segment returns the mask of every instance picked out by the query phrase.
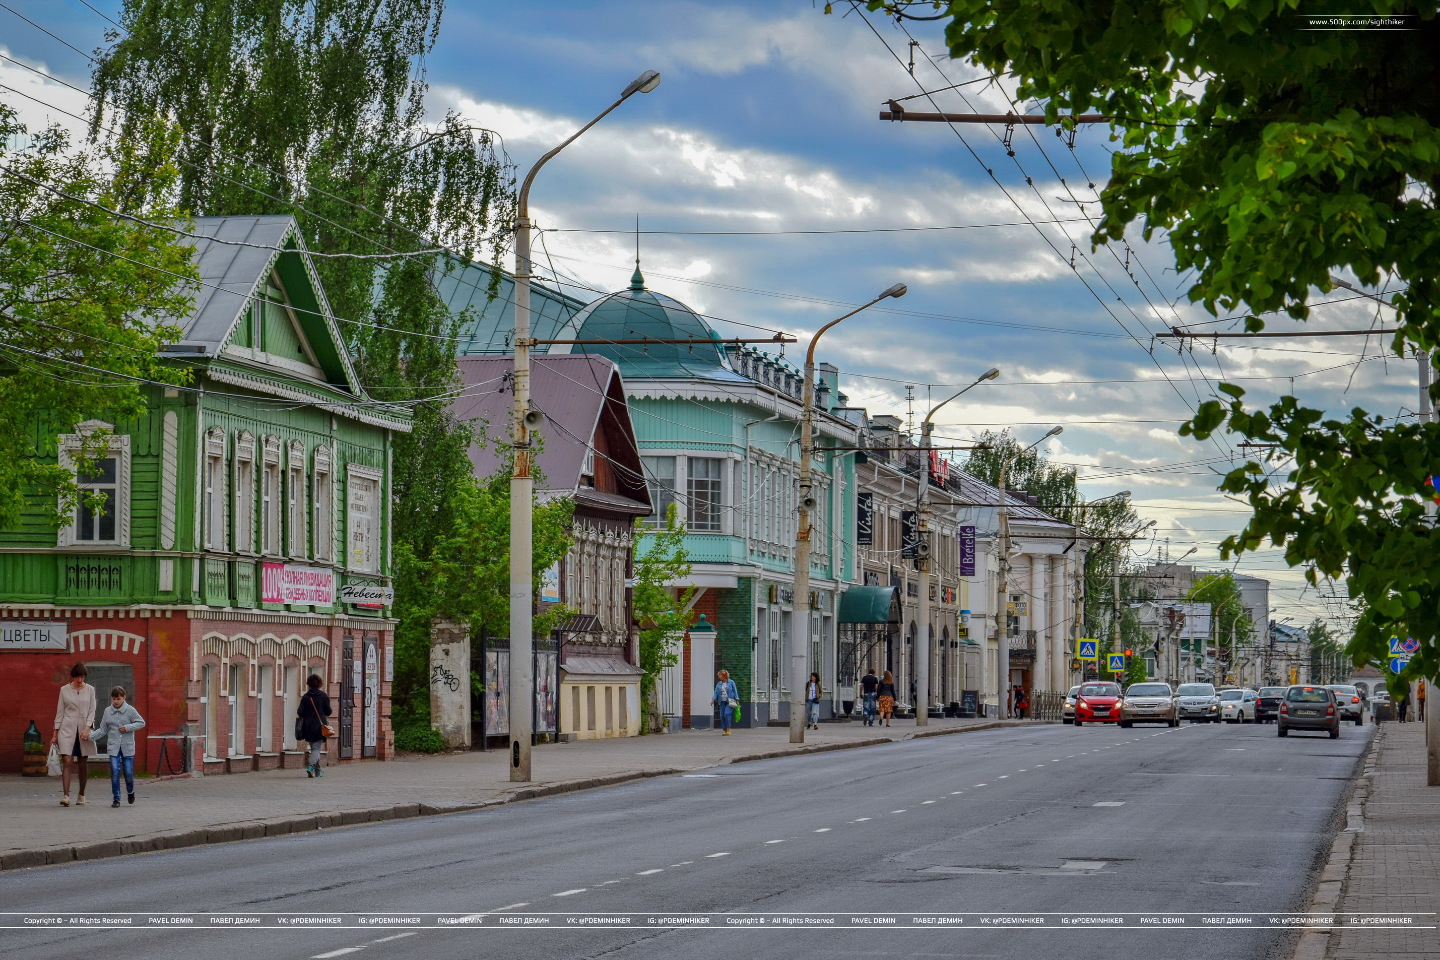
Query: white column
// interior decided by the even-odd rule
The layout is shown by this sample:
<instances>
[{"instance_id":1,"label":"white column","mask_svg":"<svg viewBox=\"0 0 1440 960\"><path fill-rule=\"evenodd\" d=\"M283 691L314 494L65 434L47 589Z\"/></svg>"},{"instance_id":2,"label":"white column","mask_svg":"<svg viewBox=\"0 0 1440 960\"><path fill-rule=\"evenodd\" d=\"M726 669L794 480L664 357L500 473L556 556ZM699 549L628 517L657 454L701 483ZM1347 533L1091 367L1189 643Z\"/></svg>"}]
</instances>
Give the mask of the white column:
<instances>
[{"instance_id":1,"label":"white column","mask_svg":"<svg viewBox=\"0 0 1440 960\"><path fill-rule=\"evenodd\" d=\"M1048 575L1049 563L1046 557L1037 555L1031 558L1030 616L1029 625L1035 632L1035 659L1032 673L1031 686L1036 690L1048 689L1048 659L1046 647L1050 633L1049 626L1049 590Z\"/></svg>"}]
</instances>

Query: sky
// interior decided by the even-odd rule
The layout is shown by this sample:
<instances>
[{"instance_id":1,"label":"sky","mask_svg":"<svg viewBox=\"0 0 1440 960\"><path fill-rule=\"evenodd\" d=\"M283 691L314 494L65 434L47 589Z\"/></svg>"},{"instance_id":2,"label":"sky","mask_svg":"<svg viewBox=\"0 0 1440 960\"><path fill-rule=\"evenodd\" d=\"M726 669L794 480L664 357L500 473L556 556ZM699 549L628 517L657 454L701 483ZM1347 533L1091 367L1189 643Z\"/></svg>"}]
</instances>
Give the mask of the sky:
<instances>
[{"instance_id":1,"label":"sky","mask_svg":"<svg viewBox=\"0 0 1440 960\"><path fill-rule=\"evenodd\" d=\"M868 309L825 334L816 357L838 365L850 404L919 421L935 405L995 365L1003 374L947 406L936 418L937 445L1009 427L1024 444L1063 426L1042 448L1053 462L1077 468L1082 492L1090 500L1126 490L1157 538L1135 543L1136 561L1176 558L1269 579L1273 616L1301 623L1346 615L1335 588L1313 589L1274 549L1221 561L1218 543L1244 524L1248 508L1216 492L1220 477L1246 457L1224 436L1205 443L1178 436L1177 429L1223 380L1243 386L1257 404L1284 393L1336 414L1358 406L1393 417L1414 413L1415 362L1396 359L1381 336L1191 342L1184 351L1153 335L1196 322L1206 331L1239 331L1239 322L1192 306L1163 235L1092 249L1089 238L1114 145L1103 125L1082 127L1071 144L1047 127L996 125L885 122L877 116L892 97L911 110L979 113L1038 112L1035 104L1013 100L1013 83L947 57L941 23L892 22L837 2L831 15L811 0L548 0L544 3L450 0L427 69L431 116L453 111L497 133L519 173L606 107L646 68L662 72L658 90L633 97L544 168L530 193L539 271L584 300L628 286L638 242L647 286L692 306L726 336L796 335L786 358L799 366L815 329L902 281L909 294ZM84 114L89 77L89 54L104 45L117 0L6 0L0 11L0 94L31 122L76 123L64 113ZM1390 325L1386 307L1338 290L1321 297L1307 329L1368 329ZM1269 331L1307 330L1287 317L1269 317Z\"/></svg>"}]
</instances>

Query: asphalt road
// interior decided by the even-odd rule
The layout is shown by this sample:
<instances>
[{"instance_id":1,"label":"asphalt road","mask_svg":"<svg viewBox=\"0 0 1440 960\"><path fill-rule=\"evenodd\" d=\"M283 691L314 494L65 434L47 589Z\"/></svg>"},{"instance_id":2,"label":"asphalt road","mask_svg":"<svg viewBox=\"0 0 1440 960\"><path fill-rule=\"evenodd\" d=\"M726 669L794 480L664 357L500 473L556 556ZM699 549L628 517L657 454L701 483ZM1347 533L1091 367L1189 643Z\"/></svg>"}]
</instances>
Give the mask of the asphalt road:
<instances>
[{"instance_id":1,"label":"asphalt road","mask_svg":"<svg viewBox=\"0 0 1440 960\"><path fill-rule=\"evenodd\" d=\"M1284 956L1290 942L1286 931L1260 922L1226 923L1227 915L1302 912L1372 729L1346 726L1339 741L1312 734L1278 739L1271 725L1113 728L1045 725L745 764L448 817L402 821L0 875L0 909L11 916L31 910L265 914L486 914L549 919L546 928L418 929L383 924L373 929L33 929L0 931L5 955L16 960L63 960L103 954L158 960L204 957L314 958L629 958L964 957L1231 960ZM1127 928L986 925L984 916L1121 916ZM728 925L739 918L833 917L844 929ZM646 928L639 914L708 914L716 928ZM565 925L571 918L629 914L633 927ZM914 915L963 916L960 927L916 926ZM1133 926L1145 914L1179 917L1168 925ZM896 925L865 926L865 918L899 917Z\"/></svg>"}]
</instances>

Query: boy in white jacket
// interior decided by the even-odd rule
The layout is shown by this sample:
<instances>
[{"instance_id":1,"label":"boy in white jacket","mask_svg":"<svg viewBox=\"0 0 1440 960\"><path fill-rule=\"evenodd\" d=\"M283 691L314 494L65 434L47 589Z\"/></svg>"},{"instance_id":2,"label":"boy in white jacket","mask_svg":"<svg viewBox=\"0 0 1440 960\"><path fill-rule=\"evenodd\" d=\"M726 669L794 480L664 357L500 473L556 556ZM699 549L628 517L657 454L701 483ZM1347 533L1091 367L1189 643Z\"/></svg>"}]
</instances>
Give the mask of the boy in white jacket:
<instances>
[{"instance_id":1,"label":"boy in white jacket","mask_svg":"<svg viewBox=\"0 0 1440 960\"><path fill-rule=\"evenodd\" d=\"M129 803L135 803L134 780L134 762L136 747L135 731L145 727L145 721L134 707L126 702L127 692L123 686L115 686L111 691L111 705L106 708L100 722L91 735L92 740L106 738L112 790L112 808L120 807L120 776L123 770Z\"/></svg>"}]
</instances>

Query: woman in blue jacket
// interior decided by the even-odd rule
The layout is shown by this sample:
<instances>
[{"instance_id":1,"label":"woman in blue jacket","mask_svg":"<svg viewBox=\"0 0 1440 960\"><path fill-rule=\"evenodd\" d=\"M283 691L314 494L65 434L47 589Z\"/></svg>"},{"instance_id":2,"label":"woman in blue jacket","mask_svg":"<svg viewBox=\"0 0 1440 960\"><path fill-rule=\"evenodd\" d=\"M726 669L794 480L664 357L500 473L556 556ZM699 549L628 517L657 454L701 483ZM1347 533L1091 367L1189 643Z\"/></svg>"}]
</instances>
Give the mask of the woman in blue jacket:
<instances>
[{"instance_id":1,"label":"woman in blue jacket","mask_svg":"<svg viewBox=\"0 0 1440 960\"><path fill-rule=\"evenodd\" d=\"M724 735L730 735L734 709L738 704L738 690L727 670L721 669L717 674L717 680L711 702L719 708L720 725Z\"/></svg>"}]
</instances>

